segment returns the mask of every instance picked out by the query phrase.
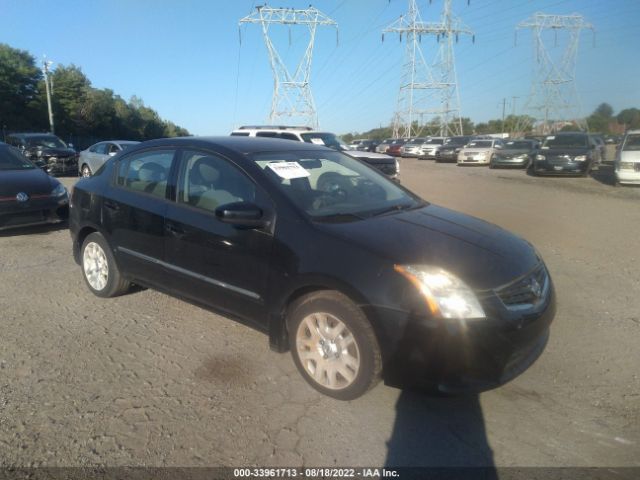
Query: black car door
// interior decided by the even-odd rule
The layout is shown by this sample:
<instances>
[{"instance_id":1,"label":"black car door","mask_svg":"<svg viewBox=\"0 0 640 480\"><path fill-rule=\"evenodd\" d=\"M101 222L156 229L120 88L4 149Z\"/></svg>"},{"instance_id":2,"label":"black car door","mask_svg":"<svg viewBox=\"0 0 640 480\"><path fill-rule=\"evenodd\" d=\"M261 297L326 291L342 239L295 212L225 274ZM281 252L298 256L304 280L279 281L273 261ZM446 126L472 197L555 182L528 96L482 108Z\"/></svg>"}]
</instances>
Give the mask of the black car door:
<instances>
[{"instance_id":1,"label":"black car door","mask_svg":"<svg viewBox=\"0 0 640 480\"><path fill-rule=\"evenodd\" d=\"M113 177L103 196L102 205L102 223L121 270L128 276L146 283L161 286L166 272L161 264L164 254L164 217L169 203L168 190L176 149L164 147L135 152L121 158L115 167Z\"/></svg>"},{"instance_id":2,"label":"black car door","mask_svg":"<svg viewBox=\"0 0 640 480\"><path fill-rule=\"evenodd\" d=\"M266 193L242 170L234 163L215 153L193 150L184 150L180 154L176 191L176 202L170 205L166 212L165 229L165 247L167 268L173 271L170 280L173 290L184 296L249 320L263 321L267 273L273 237L269 227L254 229L243 228L225 223L216 218L215 209L220 205L243 201L258 205L267 217L273 216L273 207Z\"/></svg>"}]
</instances>

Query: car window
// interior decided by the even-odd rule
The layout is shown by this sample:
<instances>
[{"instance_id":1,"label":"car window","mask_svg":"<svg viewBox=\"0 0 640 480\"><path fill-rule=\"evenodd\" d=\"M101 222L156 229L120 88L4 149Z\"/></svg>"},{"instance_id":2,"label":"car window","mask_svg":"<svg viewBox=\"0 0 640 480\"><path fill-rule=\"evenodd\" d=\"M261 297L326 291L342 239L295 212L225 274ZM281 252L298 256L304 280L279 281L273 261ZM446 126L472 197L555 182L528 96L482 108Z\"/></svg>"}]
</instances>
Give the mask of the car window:
<instances>
[{"instance_id":1,"label":"car window","mask_svg":"<svg viewBox=\"0 0 640 480\"><path fill-rule=\"evenodd\" d=\"M468 147L479 148L491 148L492 146L492 141L486 141L480 140L478 141L472 141L467 145Z\"/></svg>"},{"instance_id":2,"label":"car window","mask_svg":"<svg viewBox=\"0 0 640 480\"><path fill-rule=\"evenodd\" d=\"M280 134L280 137L283 139L297 141L299 141L299 138L294 134L284 132Z\"/></svg>"},{"instance_id":3,"label":"car window","mask_svg":"<svg viewBox=\"0 0 640 480\"><path fill-rule=\"evenodd\" d=\"M231 136L248 136L251 134L248 132L233 132L232 131Z\"/></svg>"},{"instance_id":4,"label":"car window","mask_svg":"<svg viewBox=\"0 0 640 480\"><path fill-rule=\"evenodd\" d=\"M171 149L163 149L141 152L124 158L119 162L118 169L117 184L125 188L153 195L158 197L165 198L167 183L175 151Z\"/></svg>"},{"instance_id":5,"label":"car window","mask_svg":"<svg viewBox=\"0 0 640 480\"><path fill-rule=\"evenodd\" d=\"M636 151L640 150L640 134L628 134L624 142L623 151Z\"/></svg>"},{"instance_id":6,"label":"car window","mask_svg":"<svg viewBox=\"0 0 640 480\"><path fill-rule=\"evenodd\" d=\"M43 135L41 136L32 136L27 138L27 144L31 147L56 148L68 148L66 144L61 140L57 137L53 135Z\"/></svg>"},{"instance_id":7,"label":"car window","mask_svg":"<svg viewBox=\"0 0 640 480\"><path fill-rule=\"evenodd\" d=\"M256 137L261 137L276 138L279 136L278 132L268 131L260 131L256 133Z\"/></svg>"},{"instance_id":8,"label":"car window","mask_svg":"<svg viewBox=\"0 0 640 480\"><path fill-rule=\"evenodd\" d=\"M561 147L570 148L584 148L588 146L589 140L587 135L579 134L565 134L561 135L550 135L545 138L542 148L545 149Z\"/></svg>"},{"instance_id":9,"label":"car window","mask_svg":"<svg viewBox=\"0 0 640 480\"><path fill-rule=\"evenodd\" d=\"M220 205L242 201L251 202L255 201L256 193L256 186L247 175L225 159L207 152L191 151L183 151L178 184L178 202L212 212Z\"/></svg>"},{"instance_id":10,"label":"car window","mask_svg":"<svg viewBox=\"0 0 640 480\"><path fill-rule=\"evenodd\" d=\"M110 143L107 145L106 152L107 154L116 153L117 153L121 150L120 149L116 144Z\"/></svg>"},{"instance_id":11,"label":"car window","mask_svg":"<svg viewBox=\"0 0 640 480\"><path fill-rule=\"evenodd\" d=\"M533 145L532 144L531 142L527 141L509 141L504 144L505 149L531 149Z\"/></svg>"},{"instance_id":12,"label":"car window","mask_svg":"<svg viewBox=\"0 0 640 480\"><path fill-rule=\"evenodd\" d=\"M317 220L328 221L359 218L375 215L383 211L410 208L424 204L419 198L413 196L379 173L348 156L336 151L311 150L307 151L266 152L253 154L252 158L263 171L264 175L309 216Z\"/></svg>"},{"instance_id":13,"label":"car window","mask_svg":"<svg viewBox=\"0 0 640 480\"><path fill-rule=\"evenodd\" d=\"M306 133L301 133L300 135L305 143L311 143L319 145L323 145L332 148L337 149L341 148L340 141L334 134L325 132L314 132L310 133L308 132ZM360 142L359 141L355 141L351 142L351 146Z\"/></svg>"},{"instance_id":14,"label":"car window","mask_svg":"<svg viewBox=\"0 0 640 480\"><path fill-rule=\"evenodd\" d=\"M94 146L93 152L99 154L106 154L106 150L107 144L103 143L101 143Z\"/></svg>"},{"instance_id":15,"label":"car window","mask_svg":"<svg viewBox=\"0 0 640 480\"><path fill-rule=\"evenodd\" d=\"M33 169L36 167L31 162L27 161L23 155L19 151L12 147L0 147L0 170L22 170Z\"/></svg>"}]
</instances>

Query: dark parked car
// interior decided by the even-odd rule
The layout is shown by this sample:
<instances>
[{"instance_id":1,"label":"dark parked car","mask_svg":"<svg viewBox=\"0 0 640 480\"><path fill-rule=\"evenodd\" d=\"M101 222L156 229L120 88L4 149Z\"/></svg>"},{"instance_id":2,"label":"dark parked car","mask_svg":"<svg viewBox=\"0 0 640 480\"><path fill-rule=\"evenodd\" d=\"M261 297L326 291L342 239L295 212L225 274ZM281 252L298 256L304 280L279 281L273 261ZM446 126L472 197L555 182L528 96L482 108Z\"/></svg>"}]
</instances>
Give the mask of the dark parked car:
<instances>
[{"instance_id":1,"label":"dark parked car","mask_svg":"<svg viewBox=\"0 0 640 480\"><path fill-rule=\"evenodd\" d=\"M539 143L535 140L523 140L517 139L504 142L503 148L495 153L491 159L490 164L490 168L505 167L513 167L526 168L530 165L539 149Z\"/></svg>"},{"instance_id":2,"label":"dark parked car","mask_svg":"<svg viewBox=\"0 0 640 480\"><path fill-rule=\"evenodd\" d=\"M87 287L98 296L109 297L126 292L132 282L166 292L240 320L266 333L274 350L290 350L301 375L318 391L338 399L353 399L370 389L382 375L391 384L410 382L447 392L490 388L507 381L527 368L542 352L555 311L555 290L544 263L530 243L490 223L426 202L371 167L331 148L297 142L232 136L216 138L178 138L148 141L115 156L95 176L80 179L73 192L70 223L75 260L80 264Z\"/></svg>"},{"instance_id":3,"label":"dark parked car","mask_svg":"<svg viewBox=\"0 0 640 480\"><path fill-rule=\"evenodd\" d=\"M59 138L53 134L39 133L15 133L7 136L6 142L20 150L24 156L35 163L48 173L54 175L77 174L78 168L78 155L74 149L67 145Z\"/></svg>"},{"instance_id":4,"label":"dark parked car","mask_svg":"<svg viewBox=\"0 0 640 480\"><path fill-rule=\"evenodd\" d=\"M68 198L66 189L58 180L48 175L23 156L19 150L4 143L0 143L0 230L31 225L64 221L68 216Z\"/></svg>"},{"instance_id":5,"label":"dark parked car","mask_svg":"<svg viewBox=\"0 0 640 480\"><path fill-rule=\"evenodd\" d=\"M436 162L457 162L458 154L466 144L475 137L470 136L455 136L447 139L443 145L435 151L435 158Z\"/></svg>"},{"instance_id":6,"label":"dark parked car","mask_svg":"<svg viewBox=\"0 0 640 480\"><path fill-rule=\"evenodd\" d=\"M588 176L594 166L600 164L600 153L599 148L591 136L584 132L561 132L546 137L540 151L535 156L532 172L537 175L549 174L556 175L577 175Z\"/></svg>"},{"instance_id":7,"label":"dark parked car","mask_svg":"<svg viewBox=\"0 0 640 480\"><path fill-rule=\"evenodd\" d=\"M356 149L360 151L375 152L377 147L380 143L378 140L374 140L366 139L361 141L358 145Z\"/></svg>"}]
</instances>

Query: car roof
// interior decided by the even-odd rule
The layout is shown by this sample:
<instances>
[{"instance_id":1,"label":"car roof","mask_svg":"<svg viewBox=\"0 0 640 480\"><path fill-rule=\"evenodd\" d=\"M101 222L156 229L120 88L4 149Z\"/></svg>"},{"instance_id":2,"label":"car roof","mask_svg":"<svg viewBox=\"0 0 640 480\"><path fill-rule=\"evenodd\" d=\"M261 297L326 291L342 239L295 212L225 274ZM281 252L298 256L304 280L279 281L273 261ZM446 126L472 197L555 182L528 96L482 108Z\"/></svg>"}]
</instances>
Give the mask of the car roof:
<instances>
[{"instance_id":1,"label":"car roof","mask_svg":"<svg viewBox=\"0 0 640 480\"><path fill-rule=\"evenodd\" d=\"M296 142L289 140L260 137L234 136L198 137L192 136L190 137L177 137L152 140L140 143L136 146L134 151L148 147L161 146L173 146L209 148L214 147L221 147L241 155L259 152L295 151L306 150L322 150L336 152L332 148L305 142Z\"/></svg>"}]
</instances>

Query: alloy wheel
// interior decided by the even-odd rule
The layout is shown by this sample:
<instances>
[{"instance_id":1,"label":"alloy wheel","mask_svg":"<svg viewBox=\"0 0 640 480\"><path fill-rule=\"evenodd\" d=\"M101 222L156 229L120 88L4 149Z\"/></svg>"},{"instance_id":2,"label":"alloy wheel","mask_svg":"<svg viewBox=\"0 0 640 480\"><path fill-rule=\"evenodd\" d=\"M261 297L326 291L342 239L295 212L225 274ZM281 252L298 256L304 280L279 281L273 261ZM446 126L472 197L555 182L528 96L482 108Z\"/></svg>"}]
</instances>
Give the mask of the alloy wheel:
<instances>
[{"instance_id":1,"label":"alloy wheel","mask_svg":"<svg viewBox=\"0 0 640 480\"><path fill-rule=\"evenodd\" d=\"M99 291L103 290L106 286L108 281L109 269L108 262L104 251L101 246L94 242L90 242L85 247L83 254L83 270L88 283L94 290Z\"/></svg>"}]
</instances>

